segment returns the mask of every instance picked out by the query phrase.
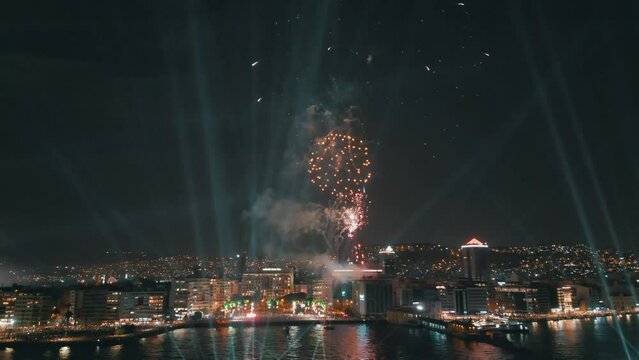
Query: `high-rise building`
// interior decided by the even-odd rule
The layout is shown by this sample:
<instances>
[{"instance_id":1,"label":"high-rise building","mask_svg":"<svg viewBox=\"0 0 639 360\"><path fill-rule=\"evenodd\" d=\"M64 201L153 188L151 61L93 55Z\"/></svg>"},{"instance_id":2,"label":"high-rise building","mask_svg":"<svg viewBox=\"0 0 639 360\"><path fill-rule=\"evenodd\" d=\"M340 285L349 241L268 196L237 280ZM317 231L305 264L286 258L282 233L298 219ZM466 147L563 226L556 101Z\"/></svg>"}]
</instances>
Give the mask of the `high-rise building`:
<instances>
[{"instance_id":1,"label":"high-rise building","mask_svg":"<svg viewBox=\"0 0 639 360\"><path fill-rule=\"evenodd\" d=\"M187 283L185 279L174 279L171 283L171 289L169 295L169 307L171 310L171 314L172 318L181 320L185 319L188 315L189 293L189 288Z\"/></svg>"},{"instance_id":2,"label":"high-rise building","mask_svg":"<svg viewBox=\"0 0 639 360\"><path fill-rule=\"evenodd\" d=\"M50 295L39 291L21 291L17 293L14 310L15 324L17 326L29 326L46 324L49 319L50 319L53 306L53 302Z\"/></svg>"},{"instance_id":3,"label":"high-rise building","mask_svg":"<svg viewBox=\"0 0 639 360\"><path fill-rule=\"evenodd\" d=\"M625 293L619 293L615 294L611 294L610 299L611 304L613 309L619 311L624 311L635 310L639 307L636 302L634 297L630 293L623 294Z\"/></svg>"},{"instance_id":4,"label":"high-rise building","mask_svg":"<svg viewBox=\"0 0 639 360\"><path fill-rule=\"evenodd\" d=\"M390 245L384 249L379 251L379 254L383 263L383 271L385 276L391 277L395 277L396 273L395 265L395 261L396 253Z\"/></svg>"},{"instance_id":5,"label":"high-rise building","mask_svg":"<svg viewBox=\"0 0 639 360\"><path fill-rule=\"evenodd\" d=\"M455 312L455 295L454 290L451 286L437 285L436 290L438 293L438 298L442 305L442 311L447 313L451 313Z\"/></svg>"},{"instance_id":6,"label":"high-rise building","mask_svg":"<svg viewBox=\"0 0 639 360\"><path fill-rule=\"evenodd\" d=\"M328 301L332 300L332 287L330 282L326 280L320 279L312 282L311 286L312 288L310 292L311 297L315 300Z\"/></svg>"},{"instance_id":7,"label":"high-rise building","mask_svg":"<svg viewBox=\"0 0 639 360\"><path fill-rule=\"evenodd\" d=\"M11 326L15 324L14 313L17 294L17 290L13 289L0 289L0 328L4 326Z\"/></svg>"},{"instance_id":8,"label":"high-rise building","mask_svg":"<svg viewBox=\"0 0 639 360\"><path fill-rule=\"evenodd\" d=\"M239 285L237 281L233 279L219 279L215 278L211 280L211 291L212 303L213 311L224 307L225 302L229 301L234 295L238 293L239 289Z\"/></svg>"},{"instance_id":9,"label":"high-rise building","mask_svg":"<svg viewBox=\"0 0 639 360\"><path fill-rule=\"evenodd\" d=\"M249 273L242 274L241 290L242 296L248 296L257 299L265 299L267 300L280 298L294 291L294 274L292 270L284 270L280 268L263 268L261 272Z\"/></svg>"},{"instance_id":10,"label":"high-rise building","mask_svg":"<svg viewBox=\"0 0 639 360\"><path fill-rule=\"evenodd\" d=\"M477 314L482 313L487 313L488 309L488 288L485 286L472 286L468 287L462 287L453 289L454 298L455 312L459 315Z\"/></svg>"},{"instance_id":11,"label":"high-rise building","mask_svg":"<svg viewBox=\"0 0 639 360\"><path fill-rule=\"evenodd\" d=\"M358 314L363 317L376 316L384 316L386 312L395 306L393 302L393 289L391 280L385 279L363 279L352 281L352 297L353 305Z\"/></svg>"},{"instance_id":12,"label":"high-rise building","mask_svg":"<svg viewBox=\"0 0 639 360\"><path fill-rule=\"evenodd\" d=\"M510 284L499 283L492 293L492 311L496 313L534 314L542 314L550 312L550 302L547 288L540 286L533 286L514 283Z\"/></svg>"},{"instance_id":13,"label":"high-rise building","mask_svg":"<svg viewBox=\"0 0 639 360\"><path fill-rule=\"evenodd\" d=\"M489 249L487 244L482 242L475 238L473 238L464 245L461 246L462 273L462 277L474 281L488 281L490 276L490 271L488 258L489 254Z\"/></svg>"},{"instance_id":14,"label":"high-rise building","mask_svg":"<svg viewBox=\"0 0 639 360\"><path fill-rule=\"evenodd\" d=\"M138 290L122 292L119 303L119 320L122 322L148 323L155 321L162 321L164 316L164 303L166 297L164 291L138 289Z\"/></svg>"},{"instance_id":15,"label":"high-rise building","mask_svg":"<svg viewBox=\"0 0 639 360\"><path fill-rule=\"evenodd\" d=\"M202 315L207 315L211 313L212 302L211 293L211 278L202 276L201 274L196 274L193 276L185 279L189 295L188 296L188 313L192 315L199 312Z\"/></svg>"},{"instance_id":16,"label":"high-rise building","mask_svg":"<svg viewBox=\"0 0 639 360\"><path fill-rule=\"evenodd\" d=\"M246 255L242 255L238 254L236 256L236 270L235 268L238 283L241 283L243 274L246 272Z\"/></svg>"},{"instance_id":17,"label":"high-rise building","mask_svg":"<svg viewBox=\"0 0 639 360\"><path fill-rule=\"evenodd\" d=\"M121 291L117 290L101 288L90 288L88 289L81 289L77 291L75 308L77 313L76 320L83 325L93 325L105 323L116 323L119 319L119 314Z\"/></svg>"},{"instance_id":18,"label":"high-rise building","mask_svg":"<svg viewBox=\"0 0 639 360\"><path fill-rule=\"evenodd\" d=\"M562 312L569 312L577 310L585 311L595 307L599 304L593 304L592 298L600 299L595 295L592 288L588 286L573 284L567 284L558 288L557 289L557 296L559 308Z\"/></svg>"}]
</instances>

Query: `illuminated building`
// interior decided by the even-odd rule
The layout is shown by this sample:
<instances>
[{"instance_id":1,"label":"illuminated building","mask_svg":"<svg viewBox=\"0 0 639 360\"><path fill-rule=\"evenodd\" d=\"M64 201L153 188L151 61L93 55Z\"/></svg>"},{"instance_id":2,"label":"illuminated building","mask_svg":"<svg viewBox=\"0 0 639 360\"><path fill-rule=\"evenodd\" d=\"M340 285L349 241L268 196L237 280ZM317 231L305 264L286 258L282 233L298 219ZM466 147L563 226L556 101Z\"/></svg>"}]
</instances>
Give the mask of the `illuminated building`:
<instances>
[{"instance_id":1,"label":"illuminated building","mask_svg":"<svg viewBox=\"0 0 639 360\"><path fill-rule=\"evenodd\" d=\"M573 293L573 287L569 286L564 286L557 289L557 294L559 306L562 312L569 312L574 310L574 302L573 298L575 297Z\"/></svg>"},{"instance_id":2,"label":"illuminated building","mask_svg":"<svg viewBox=\"0 0 639 360\"><path fill-rule=\"evenodd\" d=\"M241 290L242 296L248 296L257 299L264 299L268 300L280 298L294 291L294 274L292 270L283 270L280 268L263 268L261 272L249 273L242 274Z\"/></svg>"},{"instance_id":3,"label":"illuminated building","mask_svg":"<svg viewBox=\"0 0 639 360\"><path fill-rule=\"evenodd\" d=\"M83 325L95 325L105 323L114 323L118 321L119 317L120 291L109 290L100 288L94 288L90 289L82 289L77 291L76 298L76 321Z\"/></svg>"},{"instance_id":4,"label":"illuminated building","mask_svg":"<svg viewBox=\"0 0 639 360\"><path fill-rule=\"evenodd\" d=\"M11 326L15 324L14 313L15 304L17 291L13 289L0 289L0 327L5 326Z\"/></svg>"},{"instance_id":5,"label":"illuminated building","mask_svg":"<svg viewBox=\"0 0 639 360\"><path fill-rule=\"evenodd\" d=\"M438 295L439 300L441 301L442 311L447 313L451 313L455 312L455 298L454 289L447 287L443 285L437 285L436 288Z\"/></svg>"},{"instance_id":6,"label":"illuminated building","mask_svg":"<svg viewBox=\"0 0 639 360\"><path fill-rule=\"evenodd\" d=\"M30 291L17 291L16 296L14 310L14 314L15 326L25 326L42 325L47 323L51 316L51 312L53 307L53 300L49 294L39 291L32 292Z\"/></svg>"},{"instance_id":7,"label":"illuminated building","mask_svg":"<svg viewBox=\"0 0 639 360\"><path fill-rule=\"evenodd\" d=\"M464 245L461 246L462 274L463 278L475 281L489 281L489 261L488 263L489 250L488 245L475 238L473 238Z\"/></svg>"},{"instance_id":8,"label":"illuminated building","mask_svg":"<svg viewBox=\"0 0 639 360\"><path fill-rule=\"evenodd\" d=\"M468 286L470 287L457 288L453 289L455 312L460 315L488 313L488 288L485 286Z\"/></svg>"},{"instance_id":9,"label":"illuminated building","mask_svg":"<svg viewBox=\"0 0 639 360\"><path fill-rule=\"evenodd\" d=\"M122 322L143 323L163 320L167 306L167 299L166 292L161 288L119 287L98 287L75 290L75 320L82 325L90 325L113 324Z\"/></svg>"},{"instance_id":10,"label":"illuminated building","mask_svg":"<svg viewBox=\"0 0 639 360\"><path fill-rule=\"evenodd\" d=\"M60 307L60 314L64 316L65 313L70 312L74 318L76 314L77 294L77 290L73 289L64 289L62 296L58 303Z\"/></svg>"},{"instance_id":11,"label":"illuminated building","mask_svg":"<svg viewBox=\"0 0 639 360\"><path fill-rule=\"evenodd\" d=\"M234 294L238 293L239 289L239 285L236 280L228 279L211 279L211 288L212 306L214 310L219 309L224 307L224 303L230 300Z\"/></svg>"},{"instance_id":12,"label":"illuminated building","mask_svg":"<svg viewBox=\"0 0 639 360\"><path fill-rule=\"evenodd\" d=\"M328 281L324 280L316 280L312 282L311 296L314 300L318 300L329 301L332 297L332 286Z\"/></svg>"},{"instance_id":13,"label":"illuminated building","mask_svg":"<svg viewBox=\"0 0 639 360\"><path fill-rule=\"evenodd\" d=\"M185 279L174 279L171 283L171 289L169 295L169 307L172 312L171 314L172 318L181 320L188 316L189 293L189 289Z\"/></svg>"},{"instance_id":14,"label":"illuminated building","mask_svg":"<svg viewBox=\"0 0 639 360\"><path fill-rule=\"evenodd\" d=\"M196 276L185 278L188 291L188 301L187 306L189 316L198 313L205 315L210 314L211 312L212 301L211 296L211 278L207 277L201 277L201 275L196 275Z\"/></svg>"},{"instance_id":15,"label":"illuminated building","mask_svg":"<svg viewBox=\"0 0 639 360\"><path fill-rule=\"evenodd\" d=\"M585 311L593 307L593 300L597 298L594 294L593 288L581 285L571 284L573 285L565 285L557 288L557 296L559 307L562 312L569 312L577 310Z\"/></svg>"},{"instance_id":16,"label":"illuminated building","mask_svg":"<svg viewBox=\"0 0 639 360\"><path fill-rule=\"evenodd\" d=\"M395 256L396 258L395 252L391 246L388 246L384 249L379 251L379 254L382 260L383 264L383 271L385 276L391 277L395 277L396 273L395 266Z\"/></svg>"},{"instance_id":17,"label":"illuminated building","mask_svg":"<svg viewBox=\"0 0 639 360\"><path fill-rule=\"evenodd\" d=\"M154 291L139 290L135 291L130 291L122 292L119 301L119 321L126 322L144 323L154 321L162 321L164 316L165 294L161 291Z\"/></svg>"}]
</instances>

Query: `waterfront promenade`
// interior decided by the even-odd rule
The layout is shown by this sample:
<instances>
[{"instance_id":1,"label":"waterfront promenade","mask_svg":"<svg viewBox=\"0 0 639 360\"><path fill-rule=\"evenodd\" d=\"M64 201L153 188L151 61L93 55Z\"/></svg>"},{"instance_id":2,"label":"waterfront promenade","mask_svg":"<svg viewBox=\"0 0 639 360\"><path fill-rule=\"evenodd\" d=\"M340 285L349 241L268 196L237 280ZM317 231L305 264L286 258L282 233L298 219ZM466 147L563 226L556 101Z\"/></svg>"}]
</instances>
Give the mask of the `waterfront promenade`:
<instances>
[{"instance_id":1,"label":"waterfront promenade","mask_svg":"<svg viewBox=\"0 0 639 360\"><path fill-rule=\"evenodd\" d=\"M12 348L30 346L50 346L54 347L83 344L107 346L120 344L184 328L215 328L231 326L237 327L254 326L289 326L315 324L354 324L368 322L358 318L334 318L279 316L268 317L246 318L220 321L209 319L194 321L184 321L154 326L140 326L126 328L122 327L89 327L85 328L67 327L49 327L37 329L29 328L17 329L13 331L6 331L0 334L0 348L7 347Z\"/></svg>"}]
</instances>

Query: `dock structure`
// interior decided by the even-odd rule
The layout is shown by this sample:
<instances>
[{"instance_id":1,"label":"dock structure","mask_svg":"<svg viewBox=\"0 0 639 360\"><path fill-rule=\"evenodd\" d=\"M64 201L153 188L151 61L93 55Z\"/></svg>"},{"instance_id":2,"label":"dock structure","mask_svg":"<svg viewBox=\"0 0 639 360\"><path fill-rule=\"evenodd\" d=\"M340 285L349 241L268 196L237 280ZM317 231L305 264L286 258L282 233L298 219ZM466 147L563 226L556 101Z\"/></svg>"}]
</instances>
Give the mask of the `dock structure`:
<instances>
[{"instance_id":1,"label":"dock structure","mask_svg":"<svg viewBox=\"0 0 639 360\"><path fill-rule=\"evenodd\" d=\"M440 319L425 318L421 318L419 325L425 328L443 333L464 337L483 336L487 336L492 337L499 334L516 333L528 333L528 327L523 324L518 322L496 323L480 323L465 319L448 321Z\"/></svg>"},{"instance_id":2,"label":"dock structure","mask_svg":"<svg viewBox=\"0 0 639 360\"><path fill-rule=\"evenodd\" d=\"M518 350L513 343L507 340L506 334L517 333L524 334L529 332L528 328L524 323L517 321L511 321L499 319L484 318L477 320L461 318L452 320L429 317L409 309L395 309L387 313L387 318L390 323L398 325L420 327L454 337L470 341L478 341L487 343L505 348L509 348Z\"/></svg>"},{"instance_id":3,"label":"dock structure","mask_svg":"<svg viewBox=\"0 0 639 360\"><path fill-rule=\"evenodd\" d=\"M468 320L456 320L448 321L437 319L423 318L421 321L422 327L464 340L481 342L506 349L519 352L527 350L517 346L516 344L508 340L506 335L510 333L516 333L525 334L529 332L528 327L523 324L518 322L497 323L479 323Z\"/></svg>"}]
</instances>

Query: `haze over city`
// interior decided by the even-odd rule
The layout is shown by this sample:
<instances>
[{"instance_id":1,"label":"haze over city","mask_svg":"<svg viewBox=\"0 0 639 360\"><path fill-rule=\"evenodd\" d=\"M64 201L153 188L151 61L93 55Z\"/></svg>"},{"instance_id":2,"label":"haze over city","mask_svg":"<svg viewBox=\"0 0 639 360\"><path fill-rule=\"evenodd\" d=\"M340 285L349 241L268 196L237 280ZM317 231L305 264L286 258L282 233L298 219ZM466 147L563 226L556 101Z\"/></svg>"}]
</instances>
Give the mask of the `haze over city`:
<instances>
[{"instance_id":1,"label":"haze over city","mask_svg":"<svg viewBox=\"0 0 639 360\"><path fill-rule=\"evenodd\" d=\"M639 5L633 2L479 1L110 1L96 3L64 0L53 2L11 1L0 14L0 163L0 360L31 358L78 359L93 358L424 358L534 359L637 358L639 324L639 145L639 70Z\"/></svg>"},{"instance_id":2,"label":"haze over city","mask_svg":"<svg viewBox=\"0 0 639 360\"><path fill-rule=\"evenodd\" d=\"M260 198L270 193L277 200L323 203L323 194L310 186L302 163L312 142L307 109L320 105L340 122L355 108L370 148L373 176L366 188L370 206L358 239L367 244L421 242L453 245L475 235L497 245L575 244L592 242L597 246L636 250L637 216L636 110L637 79L634 20L624 6L598 7L591 3L572 4L495 2L486 4L441 1L399 6L378 2L329 2L280 4L241 2L224 3L80 4L73 1L32 7L23 2L13 3L3 17L3 27L10 33L0 50L3 117L0 243L2 260L30 264L82 261L99 257L106 251L145 251L152 254L230 255L243 250L257 255L281 253L289 247L284 237L246 216Z\"/></svg>"}]
</instances>

